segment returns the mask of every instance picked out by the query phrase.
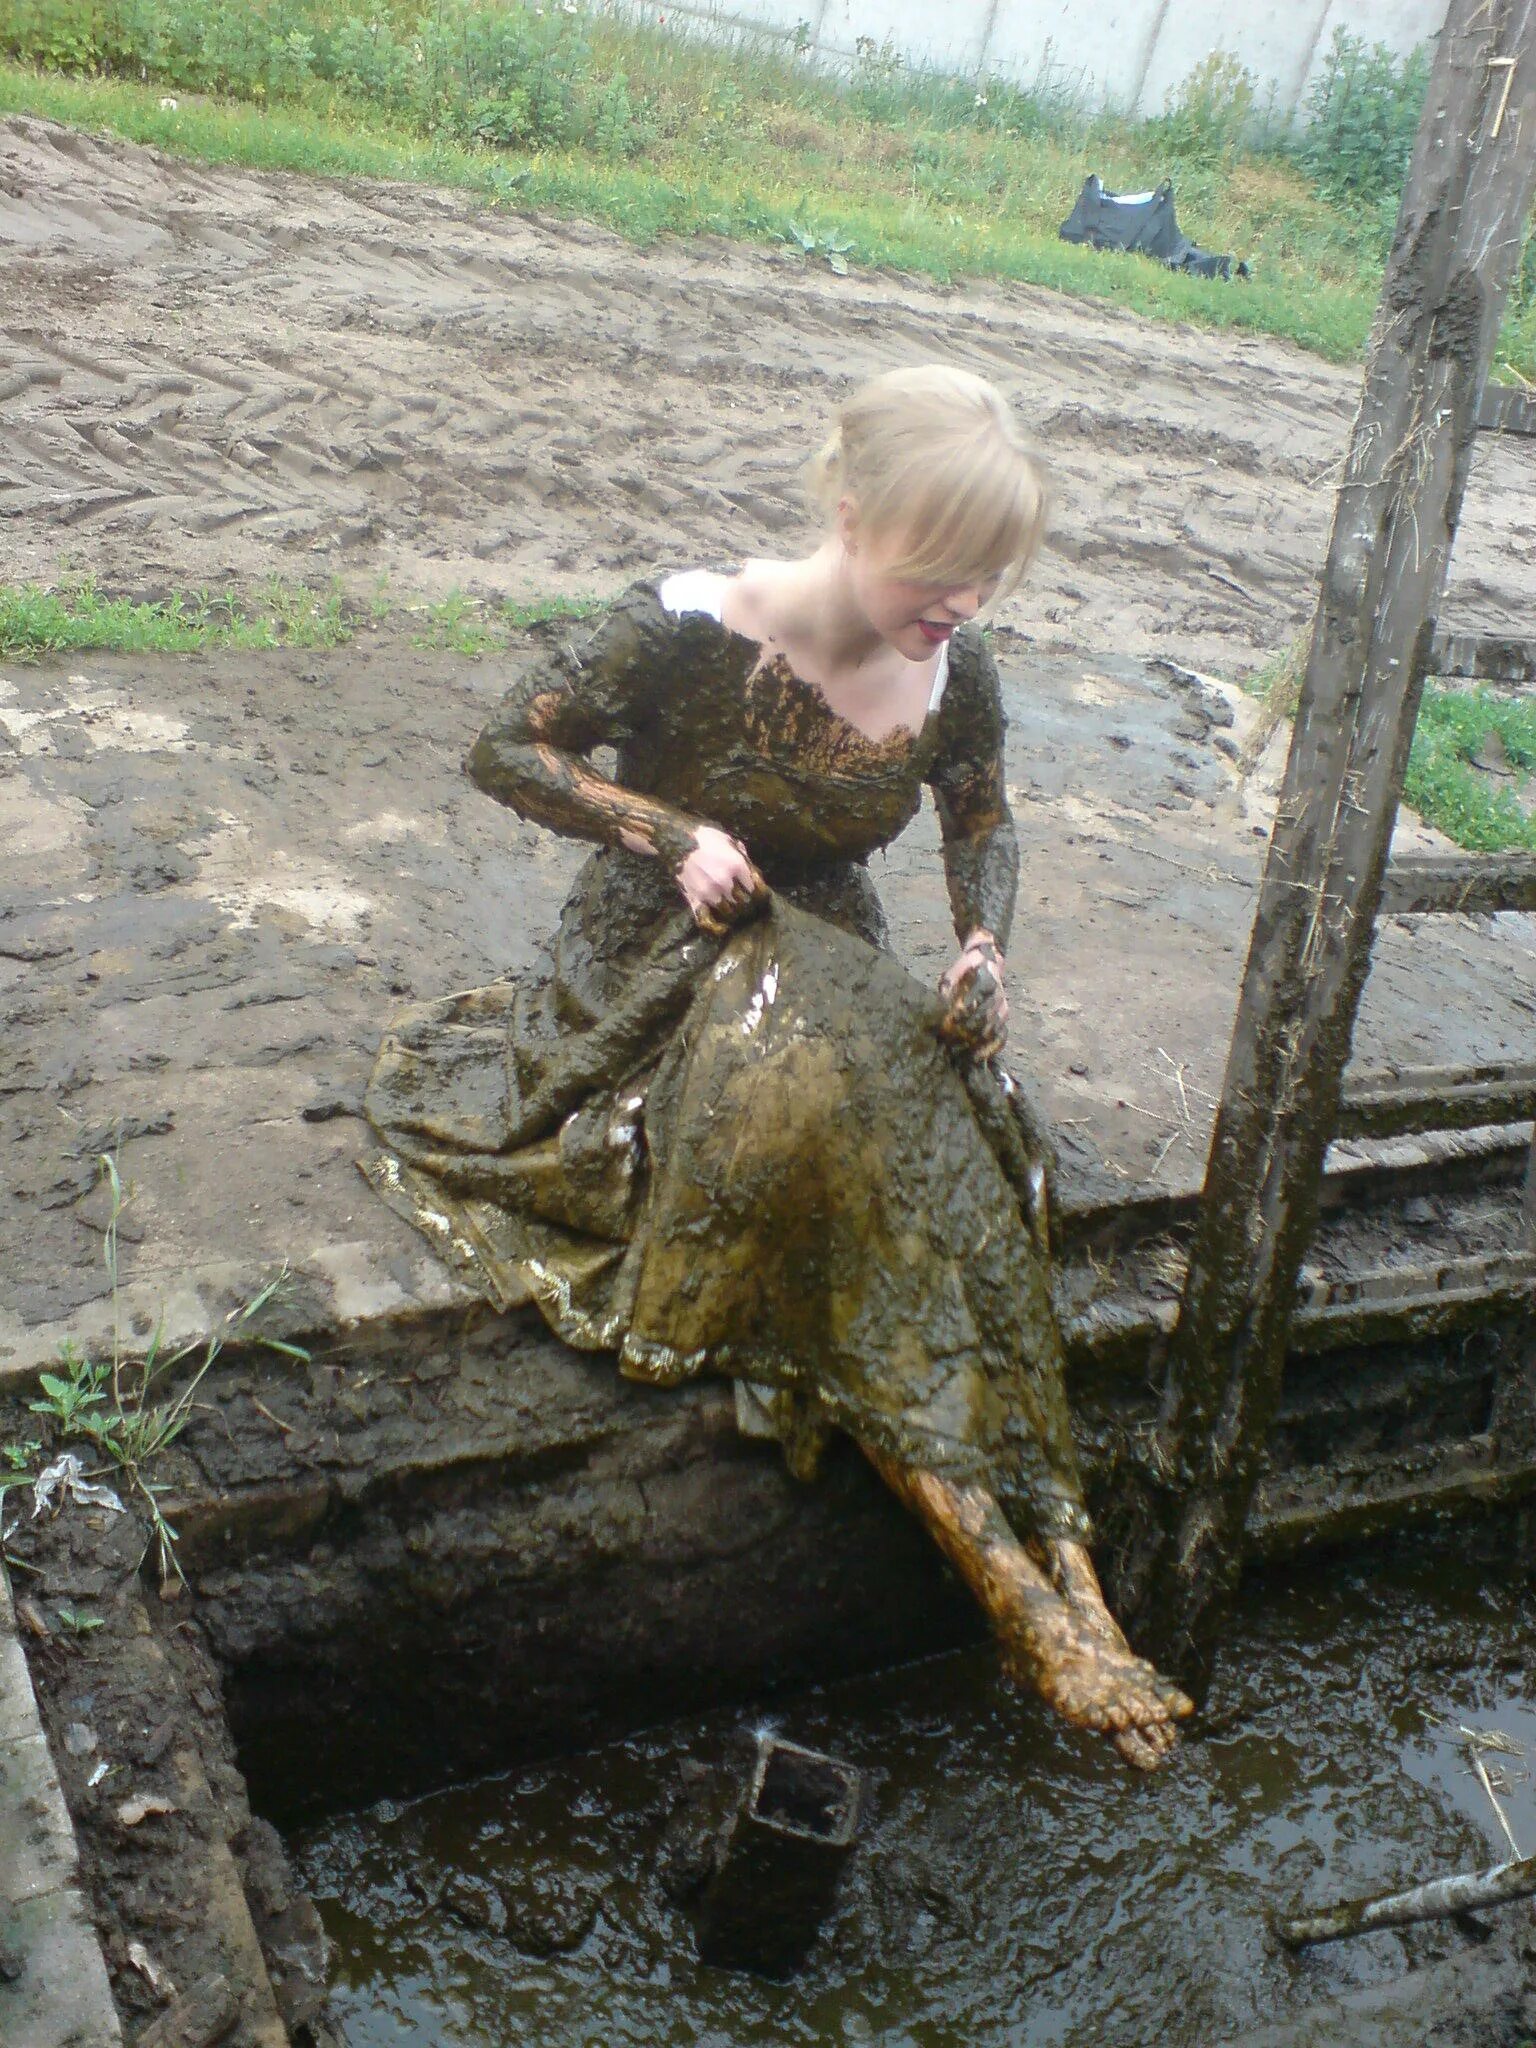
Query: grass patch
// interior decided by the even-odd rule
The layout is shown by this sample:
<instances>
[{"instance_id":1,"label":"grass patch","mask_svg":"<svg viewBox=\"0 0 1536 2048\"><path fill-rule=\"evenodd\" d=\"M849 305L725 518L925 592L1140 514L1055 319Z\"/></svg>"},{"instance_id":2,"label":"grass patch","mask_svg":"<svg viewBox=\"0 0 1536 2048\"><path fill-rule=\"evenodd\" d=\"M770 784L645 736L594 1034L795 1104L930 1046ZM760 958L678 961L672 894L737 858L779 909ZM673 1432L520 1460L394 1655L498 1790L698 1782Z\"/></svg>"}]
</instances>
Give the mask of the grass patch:
<instances>
[{"instance_id":1,"label":"grass patch","mask_svg":"<svg viewBox=\"0 0 1536 2048\"><path fill-rule=\"evenodd\" d=\"M364 16L333 0L8 0L0 47L0 111L32 112L214 162L278 170L433 182L475 193L494 206L561 212L601 221L641 244L663 233L714 233L787 247L830 274L868 264L935 277L1002 277L1114 302L1148 317L1270 332L1338 362L1362 354L1378 292L1391 200L1327 194L1255 111L1254 81L1229 59L1207 59L1158 120L1140 123L1084 114L1063 91L908 71L889 49L866 48L847 77L816 68L787 37L688 38L632 14L505 0L383 0ZM1184 225L1204 244L1248 256L1258 273L1248 286L1188 278L1136 257L1102 255L1061 243L1055 233L1089 170L1124 189L1173 175ZM1334 87L1331 120L1358 109L1367 88L1401 125L1419 82L1387 64ZM1520 303L1505 338L1506 365L1536 376L1536 306ZM1353 176L1390 175L1366 156L1356 140Z\"/></svg>"},{"instance_id":2,"label":"grass patch","mask_svg":"<svg viewBox=\"0 0 1536 2048\"><path fill-rule=\"evenodd\" d=\"M1464 849L1477 852L1536 851L1536 815L1529 814L1518 799L1536 777L1536 701L1485 685L1467 689L1429 682L1424 690L1402 796L1423 820ZM1263 709L1238 762L1239 773L1250 774L1279 726L1294 721L1307 662L1311 633L1303 633L1242 686L1263 701Z\"/></svg>"},{"instance_id":3,"label":"grass patch","mask_svg":"<svg viewBox=\"0 0 1536 2048\"><path fill-rule=\"evenodd\" d=\"M1514 790L1526 787L1536 766L1536 703L1482 687L1464 691L1430 683L1426 688L1405 781L1404 797L1426 821L1470 851L1536 850L1536 819L1523 809ZM1513 772L1506 776L1474 765L1474 756Z\"/></svg>"},{"instance_id":4,"label":"grass patch","mask_svg":"<svg viewBox=\"0 0 1536 2048\"><path fill-rule=\"evenodd\" d=\"M423 622L412 635L414 645L473 656L511 646L514 636L536 626L559 620L579 621L593 616L608 601L602 598L553 596L525 601L488 601L476 599L456 589L440 602L412 609L423 613Z\"/></svg>"},{"instance_id":5,"label":"grass patch","mask_svg":"<svg viewBox=\"0 0 1536 2048\"><path fill-rule=\"evenodd\" d=\"M167 654L237 649L328 648L350 641L360 622L379 628L399 617L412 620L412 640L417 646L472 655L513 646L516 636L546 622L589 619L608 601L598 596L553 595L521 600L481 600L456 590L436 604L393 603L382 582L359 608L335 581L322 590L273 579L247 598L237 594L177 593L162 601L103 596L89 580L59 589L0 585L0 656L25 659L83 651Z\"/></svg>"},{"instance_id":6,"label":"grass patch","mask_svg":"<svg viewBox=\"0 0 1536 2048\"><path fill-rule=\"evenodd\" d=\"M223 648L330 647L350 639L354 627L338 585L323 591L275 580L263 585L250 604L230 595L178 594L160 602L104 597L90 581L53 591L35 585L0 586L0 656L22 657L90 650L129 653L179 653Z\"/></svg>"}]
</instances>

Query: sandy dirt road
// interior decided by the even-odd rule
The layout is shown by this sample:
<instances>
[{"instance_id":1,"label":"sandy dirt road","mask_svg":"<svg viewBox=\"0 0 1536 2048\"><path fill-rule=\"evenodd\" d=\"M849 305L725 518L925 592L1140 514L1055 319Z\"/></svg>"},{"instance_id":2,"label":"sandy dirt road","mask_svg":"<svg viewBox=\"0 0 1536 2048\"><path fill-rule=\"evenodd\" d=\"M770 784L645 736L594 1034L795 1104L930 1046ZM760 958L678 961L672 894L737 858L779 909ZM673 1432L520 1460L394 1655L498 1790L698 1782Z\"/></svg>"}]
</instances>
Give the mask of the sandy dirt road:
<instances>
[{"instance_id":1,"label":"sandy dirt road","mask_svg":"<svg viewBox=\"0 0 1536 2048\"><path fill-rule=\"evenodd\" d=\"M335 573L356 589L383 575L399 596L611 591L644 567L795 549L807 535L797 469L849 382L894 364L943 357L995 378L1030 420L1057 479L1055 533L1040 570L1003 616L1044 648L1173 656L1233 676L1288 640L1309 616L1359 378L1270 339L1154 325L1119 311L1021 287L953 287L884 274L836 278L796 257L706 239L639 250L590 225L496 215L460 195L397 185L329 182L219 170L18 117L0 124L0 578L52 580L73 571L128 593ZM1536 511L1525 451L1490 440L1480 452L1445 615L1496 630L1528 629Z\"/></svg>"},{"instance_id":2,"label":"sandy dirt road","mask_svg":"<svg viewBox=\"0 0 1536 2048\"><path fill-rule=\"evenodd\" d=\"M27 120L0 123L0 580L88 572L114 591L338 573L358 590L385 573L397 594L607 589L649 565L796 546L806 534L796 467L841 389L874 367L943 354L996 376L1037 423L1060 486L1056 541L999 634L1025 876L1014 948L1014 1049L1060 1131L1125 1185L1196 1183L1221 1074L1274 782L1239 778L1232 760L1252 704L1154 665L1163 654L1230 677L1288 638L1310 608L1355 381L1277 344L1168 329L1026 290L945 292L893 278L840 279L718 242L638 252L599 230L479 215L449 195L213 172ZM122 1132L141 1197L132 1263L159 1306L191 1276L293 1258L339 1315L433 1294L430 1260L356 1180L361 1092L384 1020L400 1003L528 967L579 856L471 791L459 763L513 661L424 654L397 620L333 652L5 663L0 679L0 1146L15 1201L0 1205L0 1369L104 1292L95 1154ZM1450 919L1384 929L1359 1035L1365 1065L1522 1057L1536 1005L1536 923ZM1530 585L1529 451L1483 450L1456 588L1456 615L1513 626ZM902 957L931 980L950 957L935 828L929 813L875 865Z\"/></svg>"}]
</instances>

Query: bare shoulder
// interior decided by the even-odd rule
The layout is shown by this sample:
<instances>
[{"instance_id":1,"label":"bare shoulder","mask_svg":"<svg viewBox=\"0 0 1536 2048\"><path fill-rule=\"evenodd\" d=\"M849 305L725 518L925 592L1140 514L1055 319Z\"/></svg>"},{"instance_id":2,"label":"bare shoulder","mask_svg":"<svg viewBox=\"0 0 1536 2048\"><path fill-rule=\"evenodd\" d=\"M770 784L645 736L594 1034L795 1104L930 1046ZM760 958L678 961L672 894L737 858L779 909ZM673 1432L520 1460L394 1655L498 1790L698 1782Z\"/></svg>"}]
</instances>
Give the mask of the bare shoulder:
<instances>
[{"instance_id":1,"label":"bare shoulder","mask_svg":"<svg viewBox=\"0 0 1536 2048\"><path fill-rule=\"evenodd\" d=\"M782 639L785 581L788 565L765 559L748 559L734 575L720 576L721 621L731 630L766 646Z\"/></svg>"}]
</instances>

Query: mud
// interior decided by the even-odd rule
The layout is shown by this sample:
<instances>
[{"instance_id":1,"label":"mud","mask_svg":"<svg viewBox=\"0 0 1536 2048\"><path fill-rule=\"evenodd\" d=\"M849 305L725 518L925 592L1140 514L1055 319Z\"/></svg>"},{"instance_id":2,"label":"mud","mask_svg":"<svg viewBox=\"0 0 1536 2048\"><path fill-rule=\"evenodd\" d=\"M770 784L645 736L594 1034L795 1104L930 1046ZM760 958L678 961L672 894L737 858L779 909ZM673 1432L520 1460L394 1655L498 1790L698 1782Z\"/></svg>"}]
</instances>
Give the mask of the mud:
<instances>
[{"instance_id":1,"label":"mud","mask_svg":"<svg viewBox=\"0 0 1536 2048\"><path fill-rule=\"evenodd\" d=\"M383 631L329 653L0 665L0 831L15 854L0 892L0 1130L9 1167L0 1206L0 1375L48 1359L64 1334L97 1343L108 1327L96 1154L117 1142L136 1197L122 1232L128 1326L193 1335L288 1263L310 1326L443 1304L456 1297L443 1270L357 1179L362 1094L385 1020L405 1003L530 966L582 853L516 821L466 784L459 763L498 695L506 666L429 653ZM1051 659L999 635L1009 734L1008 777L1024 850L1012 978L1014 1064L1033 1081L1066 1152L1108 1197L1191 1190L1202 1168L1271 794L1262 777L1242 784L1222 743L1243 733L1247 707L1135 661ZM1536 1001L1531 919L1387 920L1364 1007L1359 1057L1371 1067L1523 1057ZM901 957L932 982L953 955L935 819L927 810L873 870Z\"/></svg>"},{"instance_id":2,"label":"mud","mask_svg":"<svg viewBox=\"0 0 1536 2048\"><path fill-rule=\"evenodd\" d=\"M1297 1957L1270 1942L1265 1913L1496 1860L1504 1840L1463 1748L1461 1727L1497 1728L1528 1748L1536 1736L1529 1573L1491 1550L1459 1557L1420 1547L1418 1554L1251 1581L1205 1723L1164 1776L1142 1785L1056 1731L1042 1711L1002 1689L984 1653L968 1652L773 1704L783 1737L830 1750L866 1771L870 1811L834 1915L800 1979L784 1988L699 1966L691 1926L657 1881L668 1811L691 1774L727 1755L737 1716L659 1725L621 1744L425 1799L336 1818L300 1840L299 1858L337 1945L336 2008L350 2048L471 2048L535 2038L546 2044L872 2042L915 2048L1092 2042L1113 2048L1176 2040L1184 2048L1239 2042L1436 2043L1441 2048L1515 2048L1533 2025L1529 1909L1486 1916L1486 1941L1453 1927L1404 1930ZM1531 1841L1536 1811L1526 1760L1488 1751L1516 1837ZM529 1890L556 1908L579 1899L581 1934L552 1953L529 1922Z\"/></svg>"},{"instance_id":3,"label":"mud","mask_svg":"<svg viewBox=\"0 0 1536 2048\"><path fill-rule=\"evenodd\" d=\"M119 2014L130 2031L221 1984L234 2021L220 2034L238 2048L323 2048L332 2040L323 2021L328 1952L323 1932L273 1827L252 1815L224 1713L221 1682L186 1607L147 1596L139 1569L146 1536L136 1517L69 1508L55 1521L24 1521L7 1536L7 1554L27 1635L33 1681L80 1847L81 1879L102 1945Z\"/></svg>"},{"instance_id":4,"label":"mud","mask_svg":"<svg viewBox=\"0 0 1536 2048\"><path fill-rule=\"evenodd\" d=\"M996 379L1018 403L1050 458L1059 499L1051 548L1006 619L1049 643L1245 669L1310 619L1358 377L1270 339L1147 324L1118 310L1011 285L945 287L889 274L836 278L793 257L703 238L638 250L595 226L487 213L460 195L359 181L341 183L223 170L13 117L0 126L0 248L8 260L0 364L8 433L0 480L0 578L53 580L66 568L132 592L335 571L359 587L385 574L404 595L612 590L652 561L715 562L797 546L805 527L796 473L848 382L902 362L942 356ZM1523 570L1535 532L1520 452L1484 437L1446 612L1487 632L1523 630Z\"/></svg>"}]
</instances>

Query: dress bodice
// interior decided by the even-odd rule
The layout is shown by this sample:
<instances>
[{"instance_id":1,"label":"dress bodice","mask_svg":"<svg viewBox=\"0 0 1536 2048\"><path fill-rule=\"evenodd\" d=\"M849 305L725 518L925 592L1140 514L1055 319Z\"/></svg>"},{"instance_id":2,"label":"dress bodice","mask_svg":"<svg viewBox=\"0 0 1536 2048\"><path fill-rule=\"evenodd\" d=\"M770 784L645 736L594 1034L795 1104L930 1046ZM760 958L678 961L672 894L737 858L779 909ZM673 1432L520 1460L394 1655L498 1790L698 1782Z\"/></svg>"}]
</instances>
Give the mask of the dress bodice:
<instances>
[{"instance_id":1,"label":"dress bodice","mask_svg":"<svg viewBox=\"0 0 1536 2048\"><path fill-rule=\"evenodd\" d=\"M730 831L769 872L779 864L862 859L897 836L916 814L936 738L932 713L917 734L902 726L876 741L836 713L817 689L796 674L782 655L762 665L755 644L703 615L675 620L674 675L685 687L664 693L652 722L619 748L617 779Z\"/></svg>"},{"instance_id":2,"label":"dress bodice","mask_svg":"<svg viewBox=\"0 0 1536 2048\"><path fill-rule=\"evenodd\" d=\"M817 688L704 609L669 610L655 584L636 584L614 603L584 647L563 643L524 674L508 693L471 754L470 772L483 787L527 816L653 862L663 898L701 823L735 835L772 885L859 863L896 837L918 812L925 782L935 794L957 929L984 928L1004 939L1012 911L1018 857L1003 775L1004 725L996 667L979 631L963 627L953 636L925 716L915 732L901 726L876 740L836 712ZM616 753L611 781L591 767L588 757L606 744Z\"/></svg>"}]
</instances>

